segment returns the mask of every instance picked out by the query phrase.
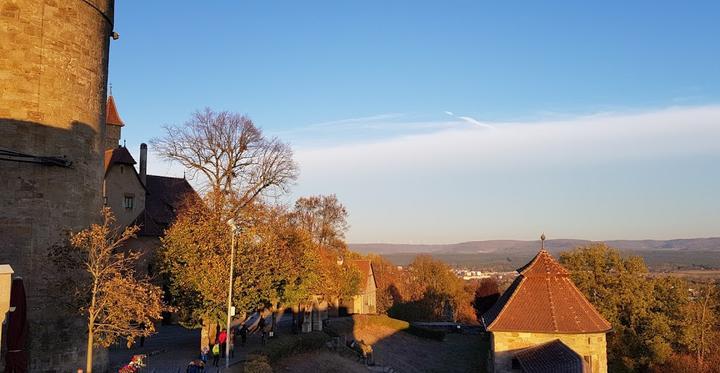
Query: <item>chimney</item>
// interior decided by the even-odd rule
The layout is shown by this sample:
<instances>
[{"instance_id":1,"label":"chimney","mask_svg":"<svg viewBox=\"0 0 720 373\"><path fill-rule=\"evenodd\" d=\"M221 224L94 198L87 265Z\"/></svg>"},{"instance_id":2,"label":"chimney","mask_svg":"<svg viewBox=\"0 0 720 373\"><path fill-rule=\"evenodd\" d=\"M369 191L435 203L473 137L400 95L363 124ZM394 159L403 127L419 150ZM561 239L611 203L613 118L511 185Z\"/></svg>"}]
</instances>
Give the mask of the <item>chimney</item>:
<instances>
[{"instance_id":1,"label":"chimney","mask_svg":"<svg viewBox=\"0 0 720 373\"><path fill-rule=\"evenodd\" d=\"M141 180L144 185L146 185L147 165L147 145L143 142L140 147L140 167L139 165L140 170L139 175Z\"/></svg>"}]
</instances>

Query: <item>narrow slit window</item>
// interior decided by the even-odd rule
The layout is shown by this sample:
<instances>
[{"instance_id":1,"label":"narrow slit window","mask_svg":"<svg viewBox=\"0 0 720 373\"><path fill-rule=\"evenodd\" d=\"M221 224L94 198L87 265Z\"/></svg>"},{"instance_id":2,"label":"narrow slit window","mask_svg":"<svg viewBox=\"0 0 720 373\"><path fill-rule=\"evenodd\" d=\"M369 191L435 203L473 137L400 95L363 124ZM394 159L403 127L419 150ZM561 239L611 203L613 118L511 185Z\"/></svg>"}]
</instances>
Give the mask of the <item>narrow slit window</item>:
<instances>
[{"instance_id":1,"label":"narrow slit window","mask_svg":"<svg viewBox=\"0 0 720 373\"><path fill-rule=\"evenodd\" d=\"M134 195L125 195L123 205L125 209L130 209L131 211L134 207Z\"/></svg>"}]
</instances>

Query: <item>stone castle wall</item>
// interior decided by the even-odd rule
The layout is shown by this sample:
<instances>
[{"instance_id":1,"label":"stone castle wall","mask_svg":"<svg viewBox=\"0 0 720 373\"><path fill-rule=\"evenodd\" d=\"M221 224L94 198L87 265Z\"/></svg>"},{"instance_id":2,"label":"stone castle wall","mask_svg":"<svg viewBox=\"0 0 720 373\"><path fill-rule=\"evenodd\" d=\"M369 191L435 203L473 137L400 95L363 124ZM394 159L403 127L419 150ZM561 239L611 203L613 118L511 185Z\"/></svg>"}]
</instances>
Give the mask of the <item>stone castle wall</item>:
<instances>
[{"instance_id":1,"label":"stone castle wall","mask_svg":"<svg viewBox=\"0 0 720 373\"><path fill-rule=\"evenodd\" d=\"M113 149L118 147L121 136L121 126L111 125L107 125L105 129L106 129L105 142L104 149L109 150Z\"/></svg>"},{"instance_id":2,"label":"stone castle wall","mask_svg":"<svg viewBox=\"0 0 720 373\"><path fill-rule=\"evenodd\" d=\"M2 0L0 4L0 119L0 149L41 156L63 156L73 164L71 168L0 160L0 263L11 264L17 276L24 277L28 298L30 333L29 359L31 372L68 372L84 366L86 327L81 319L66 312L60 307L63 294L53 293L54 274L47 264L47 249L60 241L67 230L78 231L100 218L104 139L104 121L109 42L114 5L112 0ZM99 350L95 359L100 372L105 370L106 354Z\"/></svg>"},{"instance_id":3,"label":"stone castle wall","mask_svg":"<svg viewBox=\"0 0 720 373\"><path fill-rule=\"evenodd\" d=\"M492 357L495 369L494 373L514 372L512 369L512 360L514 356L514 352L521 349L538 345L558 339L583 357L589 356L591 359L591 373L607 373L606 335L602 333L580 334L538 333L516 332L493 332L492 335L491 349L494 353Z\"/></svg>"}]
</instances>

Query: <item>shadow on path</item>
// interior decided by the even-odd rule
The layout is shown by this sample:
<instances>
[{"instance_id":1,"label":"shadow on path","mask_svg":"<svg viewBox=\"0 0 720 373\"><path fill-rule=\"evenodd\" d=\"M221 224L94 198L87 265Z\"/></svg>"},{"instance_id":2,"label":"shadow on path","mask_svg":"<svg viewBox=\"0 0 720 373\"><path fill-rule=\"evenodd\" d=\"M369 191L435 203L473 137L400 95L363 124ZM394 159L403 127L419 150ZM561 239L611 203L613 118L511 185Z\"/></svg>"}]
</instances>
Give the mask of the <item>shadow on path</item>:
<instances>
[{"instance_id":1,"label":"shadow on path","mask_svg":"<svg viewBox=\"0 0 720 373\"><path fill-rule=\"evenodd\" d=\"M158 327L158 333L146 339L142 348L137 342L130 350L123 345L112 346L109 350L109 372L114 373L121 367L129 362L133 355L144 354L148 355L143 373L184 373L190 361L199 357L200 351L200 329L188 329L174 325ZM234 356L230 360L230 366L246 360L248 353L262 348L260 333L248 334L247 342L244 347L240 346L240 337L237 338L238 344L235 348ZM211 373L224 371L225 359L221 357L218 368L212 367L212 356L210 356L205 372ZM281 318L278 323L278 333L291 333L290 320L286 320L286 316ZM256 323L258 320L251 320L250 323ZM267 319L268 325L271 320Z\"/></svg>"}]
</instances>

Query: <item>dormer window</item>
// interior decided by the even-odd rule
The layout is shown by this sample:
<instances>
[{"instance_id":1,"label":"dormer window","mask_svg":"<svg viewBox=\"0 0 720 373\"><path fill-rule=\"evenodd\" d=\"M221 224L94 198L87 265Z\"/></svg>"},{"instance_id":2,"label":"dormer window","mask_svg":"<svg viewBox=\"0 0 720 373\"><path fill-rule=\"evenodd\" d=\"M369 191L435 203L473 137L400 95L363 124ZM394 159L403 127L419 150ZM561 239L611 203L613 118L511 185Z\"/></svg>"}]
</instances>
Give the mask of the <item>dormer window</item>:
<instances>
[{"instance_id":1,"label":"dormer window","mask_svg":"<svg viewBox=\"0 0 720 373\"><path fill-rule=\"evenodd\" d=\"M125 194L124 198L123 207L126 209L132 210L134 206L134 195L132 194Z\"/></svg>"}]
</instances>

